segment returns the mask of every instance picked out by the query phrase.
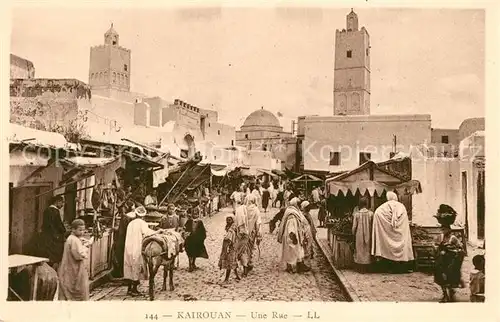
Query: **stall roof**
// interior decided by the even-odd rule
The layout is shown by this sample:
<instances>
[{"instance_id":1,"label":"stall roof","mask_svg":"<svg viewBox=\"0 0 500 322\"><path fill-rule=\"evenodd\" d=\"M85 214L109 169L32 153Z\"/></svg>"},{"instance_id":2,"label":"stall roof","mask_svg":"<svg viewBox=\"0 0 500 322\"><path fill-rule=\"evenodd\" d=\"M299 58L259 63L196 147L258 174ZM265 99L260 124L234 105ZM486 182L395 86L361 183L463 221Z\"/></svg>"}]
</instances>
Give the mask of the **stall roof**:
<instances>
[{"instance_id":1,"label":"stall roof","mask_svg":"<svg viewBox=\"0 0 500 322\"><path fill-rule=\"evenodd\" d=\"M317 177L310 174L304 174L296 178L291 180L293 182L306 182L306 181L310 182L319 181L323 181L323 180Z\"/></svg>"},{"instance_id":2,"label":"stall roof","mask_svg":"<svg viewBox=\"0 0 500 322\"><path fill-rule=\"evenodd\" d=\"M19 124L10 123L9 129L10 131L8 138L8 143L21 144L27 144L36 146L52 148L57 149L61 149L68 148L69 146L67 141L63 135L58 133L39 130L19 125Z\"/></svg>"},{"instance_id":3,"label":"stall roof","mask_svg":"<svg viewBox=\"0 0 500 322\"><path fill-rule=\"evenodd\" d=\"M72 157L66 158L66 160L74 164L79 166L96 167L100 167L105 166L115 161L120 157L108 158L103 158L85 157L75 156L77 157Z\"/></svg>"},{"instance_id":4,"label":"stall roof","mask_svg":"<svg viewBox=\"0 0 500 322\"><path fill-rule=\"evenodd\" d=\"M407 181L407 179L392 171L382 168L372 161L368 161L363 164L357 168L347 172L342 173L332 177L326 179L325 182L327 183L331 181L344 181L352 176L353 181L360 180L354 177L355 174L359 174L365 171L370 174L371 178L366 178L373 181L392 182L398 182Z\"/></svg>"},{"instance_id":5,"label":"stall roof","mask_svg":"<svg viewBox=\"0 0 500 322\"><path fill-rule=\"evenodd\" d=\"M392 186L376 181L364 180L351 182L331 181L327 182L327 190L330 195L337 196L341 191L345 197L349 191L354 195L358 192L363 196L367 191L372 198L376 192L378 196L382 195L384 191L396 191L400 195L404 195L417 193L421 193L422 190L420 182L416 180L412 180Z\"/></svg>"},{"instance_id":6,"label":"stall roof","mask_svg":"<svg viewBox=\"0 0 500 322\"><path fill-rule=\"evenodd\" d=\"M163 169L164 165L153 160L143 155L139 155L129 151L124 151L123 154L130 158L133 161L137 163L146 165L147 167Z\"/></svg>"}]
</instances>

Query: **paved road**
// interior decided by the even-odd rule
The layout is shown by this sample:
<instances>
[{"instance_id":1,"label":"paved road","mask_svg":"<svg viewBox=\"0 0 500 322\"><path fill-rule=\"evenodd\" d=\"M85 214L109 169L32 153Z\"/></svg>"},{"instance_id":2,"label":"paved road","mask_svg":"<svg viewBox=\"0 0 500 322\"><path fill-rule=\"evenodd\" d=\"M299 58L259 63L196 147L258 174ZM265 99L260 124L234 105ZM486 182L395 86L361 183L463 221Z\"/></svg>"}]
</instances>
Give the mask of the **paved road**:
<instances>
[{"instance_id":1,"label":"paved road","mask_svg":"<svg viewBox=\"0 0 500 322\"><path fill-rule=\"evenodd\" d=\"M185 253L181 254L179 269L174 272L174 282L176 289L172 292L168 291L160 292L162 281L162 269L157 273L155 286L156 290L155 300L179 300L192 301L196 300L213 301L243 301L247 300L252 301L347 301L339 285L336 281L328 262L315 244L315 257L311 264L313 270L305 274L289 274L280 266L281 246L276 240L276 235L269 233L267 224L264 228L264 236L261 245L261 257L255 264L254 270L245 278L238 282L232 277L228 285L220 285L224 274L217 267L224 231L226 215L232 210L228 208L204 220L208 235L205 243L210 259L197 259L197 265L199 269L191 273L187 271L188 261ZM147 300L147 282L143 281L139 289L145 296L131 297L127 296L127 286L110 283L106 284L94 290L91 294L91 300ZM270 213L263 213L263 222L267 222L277 210L273 209Z\"/></svg>"}]
</instances>

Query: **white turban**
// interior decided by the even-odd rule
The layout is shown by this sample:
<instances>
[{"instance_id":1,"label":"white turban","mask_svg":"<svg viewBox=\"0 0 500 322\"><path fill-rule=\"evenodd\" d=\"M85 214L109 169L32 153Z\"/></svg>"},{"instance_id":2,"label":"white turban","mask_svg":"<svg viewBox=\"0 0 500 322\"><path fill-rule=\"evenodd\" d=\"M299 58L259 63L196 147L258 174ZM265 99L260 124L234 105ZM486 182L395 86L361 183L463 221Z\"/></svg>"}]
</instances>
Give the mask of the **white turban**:
<instances>
[{"instance_id":1,"label":"white turban","mask_svg":"<svg viewBox=\"0 0 500 322\"><path fill-rule=\"evenodd\" d=\"M291 199L289 203L291 206L298 206L299 199L296 197L295 197Z\"/></svg>"},{"instance_id":2,"label":"white turban","mask_svg":"<svg viewBox=\"0 0 500 322\"><path fill-rule=\"evenodd\" d=\"M300 206L303 211L307 206L311 205L310 204L309 201L304 201L300 204L302 205Z\"/></svg>"},{"instance_id":3,"label":"white turban","mask_svg":"<svg viewBox=\"0 0 500 322\"><path fill-rule=\"evenodd\" d=\"M125 214L126 217L127 215L127 217L132 219L136 217L136 215L135 211L132 211Z\"/></svg>"},{"instance_id":4,"label":"white turban","mask_svg":"<svg viewBox=\"0 0 500 322\"><path fill-rule=\"evenodd\" d=\"M388 201L394 200L392 201L398 201L398 197L397 197L396 193L395 193L391 191L390 191L386 193L386 197Z\"/></svg>"},{"instance_id":5,"label":"white turban","mask_svg":"<svg viewBox=\"0 0 500 322\"><path fill-rule=\"evenodd\" d=\"M146 209L142 206L139 207L135 209L135 214L139 217L144 217L147 213Z\"/></svg>"}]
</instances>

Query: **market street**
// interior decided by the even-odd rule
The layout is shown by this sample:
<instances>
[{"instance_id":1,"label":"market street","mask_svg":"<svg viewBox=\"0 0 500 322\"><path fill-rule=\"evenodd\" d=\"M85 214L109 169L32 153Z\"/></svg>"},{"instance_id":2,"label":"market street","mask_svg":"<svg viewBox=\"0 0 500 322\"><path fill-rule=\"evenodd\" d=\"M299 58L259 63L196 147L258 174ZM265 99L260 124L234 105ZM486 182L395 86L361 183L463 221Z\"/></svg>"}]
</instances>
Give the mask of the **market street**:
<instances>
[{"instance_id":1,"label":"market street","mask_svg":"<svg viewBox=\"0 0 500 322\"><path fill-rule=\"evenodd\" d=\"M305 274L289 274L280 267L281 245L276 240L276 232L271 235L267 224L262 227L264 235L261 245L261 256L258 260L258 251L254 270L245 278L238 282L232 276L229 284L221 285L223 272L217 266L224 234L225 220L226 215L230 213L233 209L228 208L204 220L207 231L207 238L205 243L209 256L209 260L198 259L197 264L199 269L191 273L187 271L188 263L186 254L182 252L180 259L180 266L174 274L175 291L160 292L163 272L161 268L156 276L155 289L155 300L216 301L226 300L246 301L347 301L341 289L335 278L328 262L315 244L315 257L311 264L312 271ZM90 299L95 301L102 300L148 300L146 295L148 282L143 280L139 289L143 295L139 297L133 297L127 296L127 287L110 282L93 290ZM262 213L262 219L265 224L278 210L272 209L270 213Z\"/></svg>"}]
</instances>

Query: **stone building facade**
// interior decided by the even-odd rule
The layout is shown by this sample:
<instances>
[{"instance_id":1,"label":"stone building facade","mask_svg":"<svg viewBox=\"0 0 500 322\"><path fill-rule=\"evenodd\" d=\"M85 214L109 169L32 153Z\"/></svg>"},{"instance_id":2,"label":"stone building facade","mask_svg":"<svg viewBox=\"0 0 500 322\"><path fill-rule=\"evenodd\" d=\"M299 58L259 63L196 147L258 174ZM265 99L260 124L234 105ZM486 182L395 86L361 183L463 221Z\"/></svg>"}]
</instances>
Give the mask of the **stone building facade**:
<instances>
[{"instance_id":1,"label":"stone building facade","mask_svg":"<svg viewBox=\"0 0 500 322\"><path fill-rule=\"evenodd\" d=\"M280 160L284 162L286 167L290 169L294 168L296 164L296 139L291 132L285 132L277 117L271 112L261 108L248 115L239 131L236 132L236 145L244 147L248 150L258 150L271 152L272 157Z\"/></svg>"},{"instance_id":2,"label":"stone building facade","mask_svg":"<svg viewBox=\"0 0 500 322\"><path fill-rule=\"evenodd\" d=\"M336 172L354 169L368 160L380 162L391 158L391 153L396 151L409 153L412 148L424 142L431 142L431 115L361 115L359 116L333 116L329 117L307 116L299 119L298 130L301 146L300 152L304 170L308 171L329 172Z\"/></svg>"},{"instance_id":3,"label":"stone building facade","mask_svg":"<svg viewBox=\"0 0 500 322\"><path fill-rule=\"evenodd\" d=\"M26 59L20 57L10 53L10 79L33 79L35 76L35 69L34 64L30 61Z\"/></svg>"}]
</instances>

